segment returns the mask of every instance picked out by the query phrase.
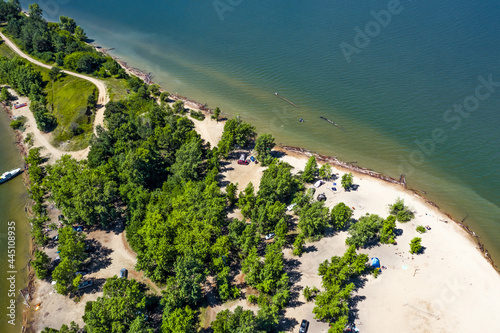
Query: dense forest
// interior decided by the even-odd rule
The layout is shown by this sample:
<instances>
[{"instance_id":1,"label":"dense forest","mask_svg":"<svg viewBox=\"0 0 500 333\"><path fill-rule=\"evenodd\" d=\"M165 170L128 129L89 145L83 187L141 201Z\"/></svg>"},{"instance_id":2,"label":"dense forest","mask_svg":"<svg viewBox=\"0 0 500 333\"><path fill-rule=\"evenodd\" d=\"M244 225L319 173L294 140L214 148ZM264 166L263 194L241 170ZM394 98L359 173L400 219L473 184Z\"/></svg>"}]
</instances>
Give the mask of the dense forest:
<instances>
[{"instance_id":1,"label":"dense forest","mask_svg":"<svg viewBox=\"0 0 500 333\"><path fill-rule=\"evenodd\" d=\"M21 13L19 1L15 0L0 1L0 21L6 22L4 32L13 37L25 52L49 64L55 64L59 67L101 77L116 75L120 77L125 77L126 73L113 59L98 52L91 46L85 43L87 37L83 29L77 25L74 19L60 15L60 22L56 23L45 21L42 16L42 10L39 5L35 3L30 5L27 15Z\"/></svg>"}]
</instances>

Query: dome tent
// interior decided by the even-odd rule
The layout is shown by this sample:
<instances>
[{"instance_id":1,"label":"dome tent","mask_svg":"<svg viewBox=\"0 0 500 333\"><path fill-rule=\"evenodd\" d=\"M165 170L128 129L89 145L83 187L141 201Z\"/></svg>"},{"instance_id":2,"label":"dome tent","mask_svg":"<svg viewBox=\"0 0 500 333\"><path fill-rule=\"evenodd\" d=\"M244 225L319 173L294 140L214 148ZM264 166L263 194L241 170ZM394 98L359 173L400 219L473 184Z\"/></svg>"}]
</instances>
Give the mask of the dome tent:
<instances>
[{"instance_id":1,"label":"dome tent","mask_svg":"<svg viewBox=\"0 0 500 333\"><path fill-rule=\"evenodd\" d=\"M380 268L380 262L378 258L374 257L372 258L371 259L371 266L375 268Z\"/></svg>"}]
</instances>

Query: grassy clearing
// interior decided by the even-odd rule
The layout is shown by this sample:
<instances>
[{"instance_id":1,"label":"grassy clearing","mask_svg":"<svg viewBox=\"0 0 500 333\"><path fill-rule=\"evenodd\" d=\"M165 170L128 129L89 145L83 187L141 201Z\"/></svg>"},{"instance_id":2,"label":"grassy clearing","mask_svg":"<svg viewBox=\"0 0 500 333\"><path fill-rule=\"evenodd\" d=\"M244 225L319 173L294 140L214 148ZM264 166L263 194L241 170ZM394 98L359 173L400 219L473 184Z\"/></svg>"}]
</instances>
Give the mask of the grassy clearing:
<instances>
[{"instance_id":1,"label":"grassy clearing","mask_svg":"<svg viewBox=\"0 0 500 333\"><path fill-rule=\"evenodd\" d=\"M15 53L5 44L3 40L0 40L0 56L4 56L8 58L10 58L14 57Z\"/></svg>"},{"instance_id":2,"label":"grassy clearing","mask_svg":"<svg viewBox=\"0 0 500 333\"><path fill-rule=\"evenodd\" d=\"M127 92L128 86L127 81L124 79L108 78L104 79L100 79L105 82L108 89L108 93L110 98L110 101L116 101L126 99L128 96Z\"/></svg>"},{"instance_id":3,"label":"grassy clearing","mask_svg":"<svg viewBox=\"0 0 500 333\"><path fill-rule=\"evenodd\" d=\"M49 78L47 69L41 69L43 78L47 83L45 91L47 98L47 108L52 111L58 122L58 126L52 133L52 144L57 147L64 143L66 150L78 150L87 147L88 143L93 131L94 114L87 114L87 97L97 89L91 82L69 75L64 75L52 84Z\"/></svg>"}]
</instances>

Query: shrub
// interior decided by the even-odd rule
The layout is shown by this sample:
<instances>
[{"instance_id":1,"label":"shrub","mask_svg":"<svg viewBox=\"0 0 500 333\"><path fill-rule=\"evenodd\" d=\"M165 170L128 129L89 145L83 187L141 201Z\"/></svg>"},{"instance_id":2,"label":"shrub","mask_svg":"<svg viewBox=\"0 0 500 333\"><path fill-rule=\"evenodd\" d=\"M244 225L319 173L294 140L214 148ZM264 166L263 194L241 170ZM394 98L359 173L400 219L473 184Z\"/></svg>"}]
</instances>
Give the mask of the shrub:
<instances>
[{"instance_id":1,"label":"shrub","mask_svg":"<svg viewBox=\"0 0 500 333\"><path fill-rule=\"evenodd\" d=\"M299 234L296 238L294 243L293 246L293 255L300 256L304 251L304 245L305 243L304 236L303 234Z\"/></svg>"},{"instance_id":2,"label":"shrub","mask_svg":"<svg viewBox=\"0 0 500 333\"><path fill-rule=\"evenodd\" d=\"M416 227L416 231L422 234L423 233L427 232L426 231L425 227L424 227L420 225Z\"/></svg>"},{"instance_id":3,"label":"shrub","mask_svg":"<svg viewBox=\"0 0 500 333\"><path fill-rule=\"evenodd\" d=\"M352 187L353 183L353 177L352 173L347 173L342 176L341 183L342 187L346 190L350 189Z\"/></svg>"},{"instance_id":4,"label":"shrub","mask_svg":"<svg viewBox=\"0 0 500 333\"><path fill-rule=\"evenodd\" d=\"M200 111L190 110L190 116L195 119L201 121L203 121L205 119L205 115Z\"/></svg>"},{"instance_id":5,"label":"shrub","mask_svg":"<svg viewBox=\"0 0 500 333\"><path fill-rule=\"evenodd\" d=\"M414 216L413 212L406 206L404 204L404 200L400 198L398 198L395 203L390 206L390 212L392 215L396 215L397 221L400 222L407 222L411 220Z\"/></svg>"},{"instance_id":6,"label":"shrub","mask_svg":"<svg viewBox=\"0 0 500 333\"><path fill-rule=\"evenodd\" d=\"M412 239L409 245L410 245L410 253L412 254L416 254L421 251L422 246L421 245L421 239L420 237L416 237Z\"/></svg>"},{"instance_id":7,"label":"shrub","mask_svg":"<svg viewBox=\"0 0 500 333\"><path fill-rule=\"evenodd\" d=\"M26 118L23 116L21 116L16 119L12 120L10 124L10 127L17 130L17 129L21 129L23 128L26 121Z\"/></svg>"},{"instance_id":8,"label":"shrub","mask_svg":"<svg viewBox=\"0 0 500 333\"><path fill-rule=\"evenodd\" d=\"M247 298L248 302L252 304L257 304L257 302L258 298L254 295L249 295Z\"/></svg>"},{"instance_id":9,"label":"shrub","mask_svg":"<svg viewBox=\"0 0 500 333\"><path fill-rule=\"evenodd\" d=\"M394 230L396 226L396 218L394 215L390 215L384 220L382 228L380 235L380 239L381 243L389 244L393 244L395 243L394 234Z\"/></svg>"},{"instance_id":10,"label":"shrub","mask_svg":"<svg viewBox=\"0 0 500 333\"><path fill-rule=\"evenodd\" d=\"M307 302L309 302L313 300L319 292L318 288L306 286L304 289L303 294Z\"/></svg>"}]
</instances>

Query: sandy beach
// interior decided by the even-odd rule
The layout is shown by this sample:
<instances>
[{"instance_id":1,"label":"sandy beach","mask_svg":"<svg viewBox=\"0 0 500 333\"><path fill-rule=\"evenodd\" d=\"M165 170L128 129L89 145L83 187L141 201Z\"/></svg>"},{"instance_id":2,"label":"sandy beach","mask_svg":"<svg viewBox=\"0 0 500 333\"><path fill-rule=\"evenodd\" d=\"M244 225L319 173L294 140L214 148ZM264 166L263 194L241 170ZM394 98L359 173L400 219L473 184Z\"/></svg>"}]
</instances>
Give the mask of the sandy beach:
<instances>
[{"instance_id":1,"label":"sandy beach","mask_svg":"<svg viewBox=\"0 0 500 333\"><path fill-rule=\"evenodd\" d=\"M401 197L416 215L409 223L397 223L399 234L396 245L379 245L358 251L380 259L382 265L386 267L377 279L370 275L360 281L361 287L355 293L355 303L356 323L361 332L471 332L476 331L493 332L500 331L500 324L494 315L500 308L500 277L479 249L475 240L453 220L410 190L370 176L354 173L354 184L359 186L356 191L345 192L340 185L340 177L349 170L334 167L338 180L329 182L316 189L316 194L323 193L328 197L325 206L331 209L336 203L343 202L354 209L354 219L369 213L377 214L384 218L389 215L389 205ZM319 264L335 255L341 256L347 248L345 244L346 231L325 237L317 242L306 244L307 252L299 258L293 256L290 249L285 250L285 257L291 261L298 261L290 273L298 278L292 290L300 293L297 307L287 308L285 319L297 323L292 332L298 332L298 325L303 318L311 321L309 332L326 332L329 325L315 321L312 312L314 302L307 303L301 294L304 286L315 286L321 289L321 279L317 272ZM257 188L264 169L257 164L242 166L232 161L223 173L227 181L238 182L240 191L251 181ZM292 165L295 173L304 169L308 156L286 152L282 160ZM413 255L409 254L409 241L416 236L422 237L423 254ZM213 308L209 317L214 318L216 313L227 308L233 309L238 305L255 310L255 306L251 306L244 300ZM421 235L415 229L417 225L430 226L431 230ZM333 182L337 183L335 192L328 189L334 186ZM200 131L201 138L210 139ZM211 138L217 134L209 131Z\"/></svg>"}]
</instances>

